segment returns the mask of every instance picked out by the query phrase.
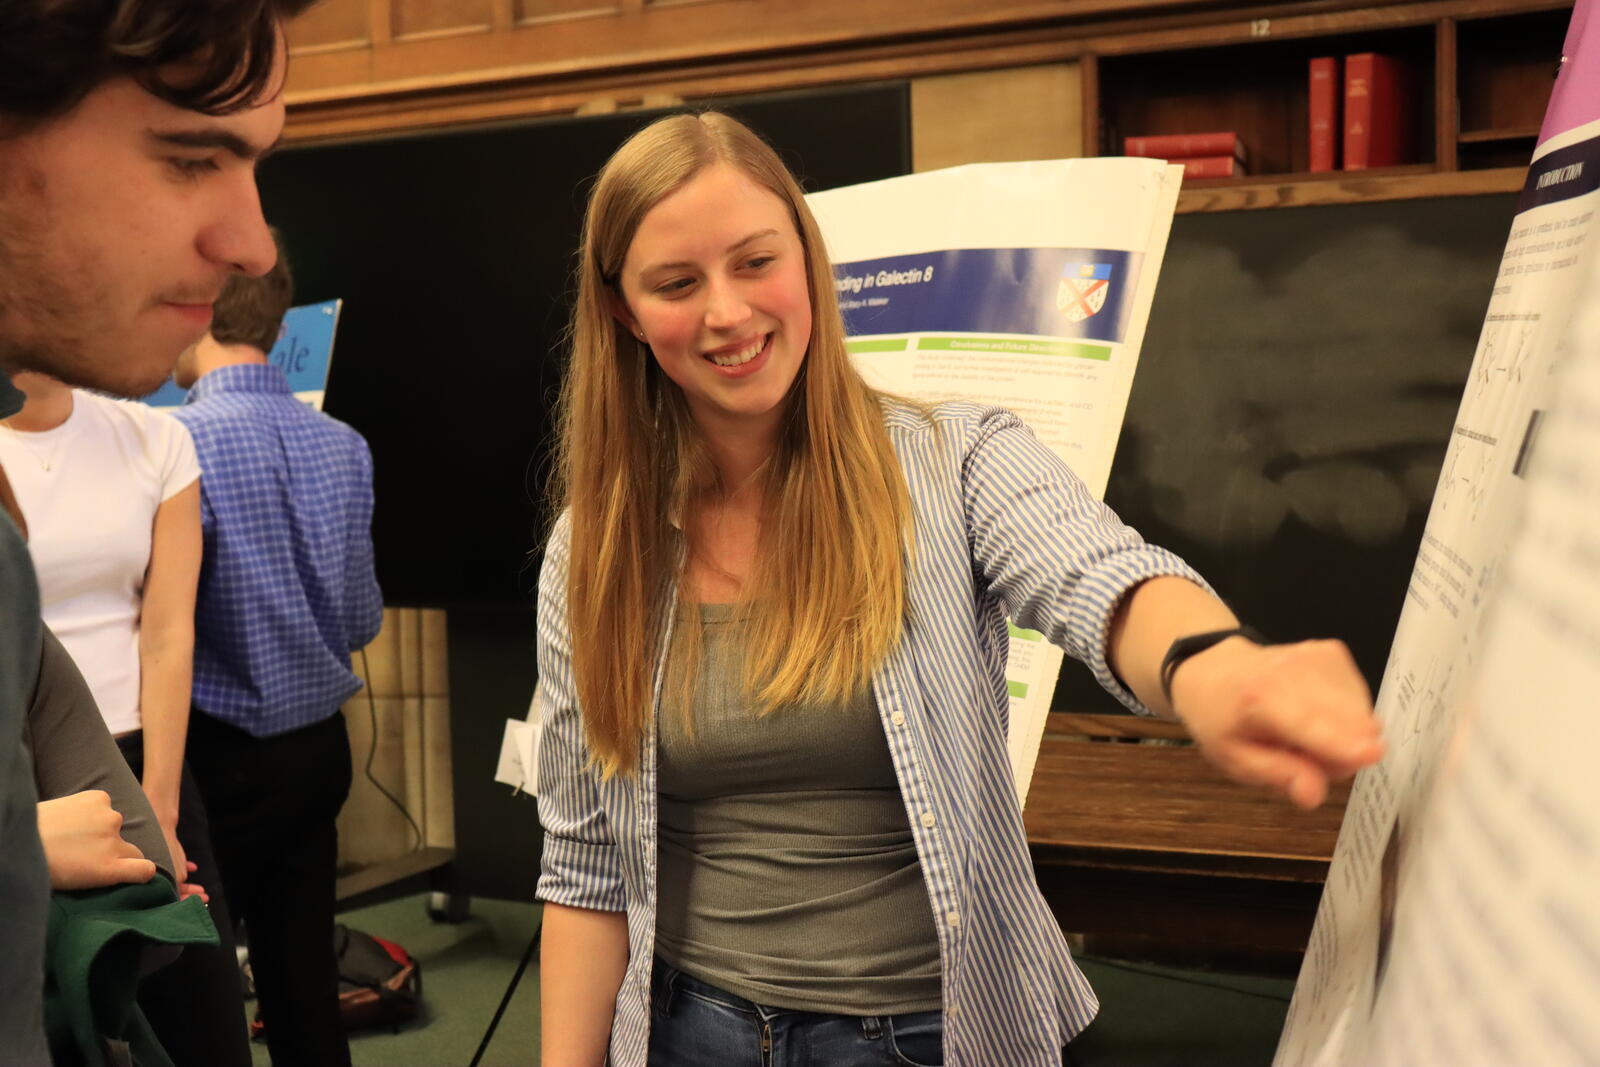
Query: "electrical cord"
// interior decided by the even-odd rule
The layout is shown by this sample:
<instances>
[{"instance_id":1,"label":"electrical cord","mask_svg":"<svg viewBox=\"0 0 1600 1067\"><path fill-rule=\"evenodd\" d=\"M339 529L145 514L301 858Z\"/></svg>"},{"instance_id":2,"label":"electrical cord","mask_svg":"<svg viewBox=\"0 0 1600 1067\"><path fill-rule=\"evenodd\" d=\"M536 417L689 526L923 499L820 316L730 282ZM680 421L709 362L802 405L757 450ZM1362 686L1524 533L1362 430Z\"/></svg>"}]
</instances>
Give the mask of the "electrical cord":
<instances>
[{"instance_id":1,"label":"electrical cord","mask_svg":"<svg viewBox=\"0 0 1600 1067\"><path fill-rule=\"evenodd\" d=\"M1251 997L1283 1003L1288 1003L1291 998L1274 994L1254 991L1233 986L1220 981L1205 981L1197 979L1181 977L1163 970L1144 968L1095 956L1079 956L1079 958L1107 968L1144 976L1159 978L1179 983L1212 989L1216 989Z\"/></svg>"},{"instance_id":2,"label":"electrical cord","mask_svg":"<svg viewBox=\"0 0 1600 1067\"><path fill-rule=\"evenodd\" d=\"M423 847L424 836L418 824L404 804L379 781L372 771L378 741L378 721L370 671L365 648L358 650L363 676L366 681L364 686L371 719L371 735L369 749L364 768L364 774L374 787L396 807L409 824L415 836L415 844L410 851L418 851Z\"/></svg>"},{"instance_id":3,"label":"electrical cord","mask_svg":"<svg viewBox=\"0 0 1600 1067\"><path fill-rule=\"evenodd\" d=\"M500 1022L523 975L531 962L541 938L542 919L534 933L529 945L512 977L505 993L468 1067L478 1067Z\"/></svg>"}]
</instances>

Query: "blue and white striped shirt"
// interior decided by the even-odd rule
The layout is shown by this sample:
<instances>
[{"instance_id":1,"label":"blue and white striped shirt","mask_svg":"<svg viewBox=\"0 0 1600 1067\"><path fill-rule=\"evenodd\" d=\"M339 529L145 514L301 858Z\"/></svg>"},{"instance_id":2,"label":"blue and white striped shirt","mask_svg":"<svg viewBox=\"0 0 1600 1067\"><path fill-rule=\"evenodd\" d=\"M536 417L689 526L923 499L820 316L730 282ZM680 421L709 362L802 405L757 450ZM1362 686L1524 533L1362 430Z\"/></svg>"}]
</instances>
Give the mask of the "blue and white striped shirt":
<instances>
[{"instance_id":1,"label":"blue and white striped shirt","mask_svg":"<svg viewBox=\"0 0 1600 1067\"><path fill-rule=\"evenodd\" d=\"M362 685L350 668L350 654L375 638L382 621L382 596L375 576L371 526L373 506L372 463L367 443L354 429L296 400L281 369L264 363L220 367L201 377L175 414L190 430L200 464L204 550L196 608L193 701L197 707L258 737L278 735L328 718Z\"/></svg>"},{"instance_id":2,"label":"blue and white striped shirt","mask_svg":"<svg viewBox=\"0 0 1600 1067\"><path fill-rule=\"evenodd\" d=\"M949 1067L1058 1067L1061 1047L1093 1018L1098 1005L1036 885L1007 757L1006 617L1036 630L1088 665L1105 688L1135 711L1148 711L1114 678L1104 654L1115 605L1133 585L1160 574L1200 579L1178 556L1148 544L1089 493L1083 483L1010 412L958 402L936 407L931 416L891 403L885 421L914 500L915 540L907 622L901 641L872 682L935 918L943 974L944 1052ZM550 538L540 579L538 631L539 698L544 729L539 758L540 814L546 835L538 897L561 905L627 912L630 958L615 1008L609 1061L620 1067L645 1067L648 1043L648 1004L656 909L657 821L656 736L643 738L639 774L606 781L589 765L571 672L565 598L570 528L564 516Z\"/></svg>"}]
</instances>

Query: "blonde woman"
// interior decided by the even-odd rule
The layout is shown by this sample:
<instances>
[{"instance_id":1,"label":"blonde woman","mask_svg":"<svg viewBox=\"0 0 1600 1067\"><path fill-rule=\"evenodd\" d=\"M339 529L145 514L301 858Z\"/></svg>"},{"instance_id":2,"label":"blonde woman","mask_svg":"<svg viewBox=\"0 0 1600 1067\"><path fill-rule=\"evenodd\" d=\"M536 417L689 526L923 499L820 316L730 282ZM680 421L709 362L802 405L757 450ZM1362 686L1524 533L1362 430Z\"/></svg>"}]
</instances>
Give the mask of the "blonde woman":
<instances>
[{"instance_id":1,"label":"blonde woman","mask_svg":"<svg viewBox=\"0 0 1600 1067\"><path fill-rule=\"evenodd\" d=\"M1211 757L1238 779L1273 787L1305 806L1382 750L1366 689L1342 645L1327 642L1265 647L1238 633L1239 622L1182 561L1126 528L1010 413L973 404L915 406L871 391L850 367L823 240L795 182L768 146L736 121L714 113L666 117L633 136L604 167L589 201L560 431L559 516L547 546L539 590L543 943L543 1054L546 1065L1054 1065L1097 1006L1035 884L1005 754L1005 617L1041 630L1081 660L1129 708L1182 717Z\"/></svg>"}]
</instances>

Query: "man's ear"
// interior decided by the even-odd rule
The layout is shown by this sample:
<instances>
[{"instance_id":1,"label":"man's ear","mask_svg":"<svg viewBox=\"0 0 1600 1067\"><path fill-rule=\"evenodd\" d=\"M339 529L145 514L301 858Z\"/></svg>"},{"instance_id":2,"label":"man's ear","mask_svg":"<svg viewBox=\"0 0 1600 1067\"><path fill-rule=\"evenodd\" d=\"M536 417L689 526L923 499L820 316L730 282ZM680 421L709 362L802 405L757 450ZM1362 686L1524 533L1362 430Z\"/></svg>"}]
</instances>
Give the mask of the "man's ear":
<instances>
[{"instance_id":1,"label":"man's ear","mask_svg":"<svg viewBox=\"0 0 1600 1067\"><path fill-rule=\"evenodd\" d=\"M608 286L605 295L608 309L614 318L633 336L638 337L641 332L636 319L628 307L626 302L615 288Z\"/></svg>"}]
</instances>

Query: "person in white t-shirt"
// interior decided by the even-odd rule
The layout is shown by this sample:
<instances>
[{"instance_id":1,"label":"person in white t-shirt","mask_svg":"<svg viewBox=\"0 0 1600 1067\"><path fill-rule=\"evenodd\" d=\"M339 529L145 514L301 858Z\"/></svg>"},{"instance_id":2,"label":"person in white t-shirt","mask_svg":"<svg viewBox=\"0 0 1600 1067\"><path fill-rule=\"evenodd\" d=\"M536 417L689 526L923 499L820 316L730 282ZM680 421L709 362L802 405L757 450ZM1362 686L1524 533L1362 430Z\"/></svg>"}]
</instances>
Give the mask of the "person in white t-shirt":
<instances>
[{"instance_id":1,"label":"person in white t-shirt","mask_svg":"<svg viewBox=\"0 0 1600 1067\"><path fill-rule=\"evenodd\" d=\"M76 390L43 375L22 373L12 379L28 400L19 413L0 422L0 458L30 531L28 546L38 576L43 618L82 672L109 730L143 786L163 832L183 894L206 897L223 943L218 949L199 946L145 983L139 1002L176 1064L249 1064L227 911L213 864L203 806L184 764L191 691L196 593L202 553L199 467L190 433L176 418L146 405Z\"/></svg>"}]
</instances>

